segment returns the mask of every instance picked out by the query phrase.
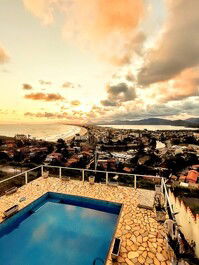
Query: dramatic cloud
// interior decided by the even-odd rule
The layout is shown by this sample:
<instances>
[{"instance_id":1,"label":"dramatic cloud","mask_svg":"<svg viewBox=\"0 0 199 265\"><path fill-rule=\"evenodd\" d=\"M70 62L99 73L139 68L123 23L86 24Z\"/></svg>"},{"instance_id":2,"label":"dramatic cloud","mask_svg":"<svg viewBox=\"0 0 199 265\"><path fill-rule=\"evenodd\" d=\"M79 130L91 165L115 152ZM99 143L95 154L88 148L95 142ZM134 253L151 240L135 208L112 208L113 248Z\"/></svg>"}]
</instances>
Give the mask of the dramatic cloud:
<instances>
[{"instance_id":1,"label":"dramatic cloud","mask_svg":"<svg viewBox=\"0 0 199 265\"><path fill-rule=\"evenodd\" d=\"M71 105L74 106L78 106L82 103L78 100L73 100L72 102L71 100Z\"/></svg>"},{"instance_id":2,"label":"dramatic cloud","mask_svg":"<svg viewBox=\"0 0 199 265\"><path fill-rule=\"evenodd\" d=\"M76 28L74 32L79 32L78 39L79 37L79 42L85 42L85 46L89 42L89 47L95 51L93 52L99 52L103 58L112 64L118 66L129 64L134 53L140 50L145 38L144 33L136 33L140 22L143 17L144 9L143 1L137 0L125 0L127 1L119 0L99 0L93 1L92 5L89 5L91 1L87 0L85 1L81 1L81 4L87 2L88 6L87 9L87 13L90 8L89 14L94 14L94 20L90 24L90 16L85 13L82 18L83 23L79 24L80 25L76 24ZM71 23L66 25L67 33ZM79 13L74 16L79 16Z\"/></svg>"},{"instance_id":3,"label":"dramatic cloud","mask_svg":"<svg viewBox=\"0 0 199 265\"><path fill-rule=\"evenodd\" d=\"M9 57L5 50L1 47L0 48L0 64L3 64L8 62L9 61Z\"/></svg>"},{"instance_id":4,"label":"dramatic cloud","mask_svg":"<svg viewBox=\"0 0 199 265\"><path fill-rule=\"evenodd\" d=\"M184 71L178 75L173 79L169 81L161 82L155 85L151 85L148 89L144 90L145 94L145 96L149 99L158 101L163 103L171 101L179 101L190 97L199 96L199 69L195 68L197 69L188 69Z\"/></svg>"},{"instance_id":5,"label":"dramatic cloud","mask_svg":"<svg viewBox=\"0 0 199 265\"><path fill-rule=\"evenodd\" d=\"M96 13L97 10L96 19L94 25L98 31L98 34L102 36L103 37L108 35L113 32L131 32L138 24L140 20L140 18L143 12L143 8L142 1L138 0L125 0L125 2L122 0L97 0L92 2L96 2L95 9L94 9ZM91 1L87 0L81 0L81 4L87 2L88 7L89 6Z\"/></svg>"},{"instance_id":6,"label":"dramatic cloud","mask_svg":"<svg viewBox=\"0 0 199 265\"><path fill-rule=\"evenodd\" d=\"M168 10L169 10L169 14L166 25L158 44L157 48L152 50L146 57L144 66L141 70L138 76L139 84L144 85L148 85L154 83L171 79L184 70L188 68L194 67L199 64L199 40L198 36L199 20L198 10L199 10L199 0L176 0L174 1L166 1L169 5Z\"/></svg>"},{"instance_id":7,"label":"dramatic cloud","mask_svg":"<svg viewBox=\"0 0 199 265\"><path fill-rule=\"evenodd\" d=\"M134 89L128 87L126 83L120 83L116 85L108 85L107 87L107 91L110 97L116 98L120 98L122 102L123 101L127 101L132 100L136 97Z\"/></svg>"},{"instance_id":8,"label":"dramatic cloud","mask_svg":"<svg viewBox=\"0 0 199 265\"><path fill-rule=\"evenodd\" d=\"M60 72L61 82L58 89L48 91L49 81L39 80L40 91L36 93L29 84L23 84L23 89L27 90L25 98L44 102L54 102L55 109L50 109L50 105L46 103L43 109L34 110L30 108L24 115L33 119L62 119L66 121L99 121L100 119L104 121L120 119L135 119L151 117L169 117L193 115L198 115L199 81L199 40L198 36L199 20L199 0L162 0L156 3L152 3L148 0L21 0L24 4L25 9L40 20L43 24L48 25L52 24L52 30L58 30L66 41L67 49L71 55L68 59L73 61L62 61L63 68L68 69L68 65L72 65L68 75L70 79L66 76L61 77L64 73ZM66 101L59 93L68 95L70 100ZM2 57L0 48L0 63L7 61ZM102 85L98 99L95 89L99 89ZM74 101L70 96L71 92L76 97ZM88 77L84 75L84 71L89 73ZM60 50L59 55L64 53L64 50ZM81 79L81 90L78 83ZM55 43L56 47L64 48ZM102 86L107 83L107 87ZM76 73L77 69L80 74Z\"/></svg>"},{"instance_id":9,"label":"dramatic cloud","mask_svg":"<svg viewBox=\"0 0 199 265\"><path fill-rule=\"evenodd\" d=\"M51 85L53 83L49 81L39 80L39 83L42 85Z\"/></svg>"},{"instance_id":10,"label":"dramatic cloud","mask_svg":"<svg viewBox=\"0 0 199 265\"><path fill-rule=\"evenodd\" d=\"M104 100L101 101L101 104L105 106L116 106L121 103L124 102L130 101L135 99L136 97L135 89L133 87L129 87L126 83L120 83L116 85L112 85L108 84L106 88L107 89L108 99Z\"/></svg>"},{"instance_id":11,"label":"dramatic cloud","mask_svg":"<svg viewBox=\"0 0 199 265\"><path fill-rule=\"evenodd\" d=\"M143 53L143 46L145 39L146 41L146 35L142 32L140 32L132 36L128 36L128 40L119 48L121 49L112 50L115 51L115 54L107 56L105 55L110 62L114 65L118 66L122 66L130 64L135 54L139 55L140 57Z\"/></svg>"},{"instance_id":12,"label":"dramatic cloud","mask_svg":"<svg viewBox=\"0 0 199 265\"><path fill-rule=\"evenodd\" d=\"M105 119L108 120L112 121L113 120L135 120L144 118L159 117L166 117L175 115L182 114L182 111L180 107L174 107L168 106L164 104L157 104L149 106L146 108L143 106L138 105L138 107L136 106L132 106L132 108L128 109L122 108L124 109L117 109L117 108L113 111L112 112L108 112ZM103 122L104 120L104 116L102 121Z\"/></svg>"},{"instance_id":13,"label":"dramatic cloud","mask_svg":"<svg viewBox=\"0 0 199 265\"><path fill-rule=\"evenodd\" d=\"M23 89L26 90L30 90L34 88L29 84L25 83L24 83L22 86Z\"/></svg>"},{"instance_id":14,"label":"dramatic cloud","mask_svg":"<svg viewBox=\"0 0 199 265\"><path fill-rule=\"evenodd\" d=\"M199 111L198 113L199 99L199 97L195 97L197 98L192 98L186 101L182 102L180 102L179 107L180 110L187 114L195 116L199 117L198 116Z\"/></svg>"},{"instance_id":15,"label":"dramatic cloud","mask_svg":"<svg viewBox=\"0 0 199 265\"><path fill-rule=\"evenodd\" d=\"M162 93L165 101L177 100L181 100L192 96L198 96L199 94L199 70L197 70L189 69L184 71L171 81L171 88L166 90L163 89Z\"/></svg>"},{"instance_id":16,"label":"dramatic cloud","mask_svg":"<svg viewBox=\"0 0 199 265\"><path fill-rule=\"evenodd\" d=\"M64 38L71 40L76 43L80 44L88 49L88 47L92 49L95 52L102 49L106 53L106 57L110 56L110 60L117 64L125 64L134 48L137 49L137 41L140 42L140 37L134 39L135 32L144 14L145 9L144 8L143 0L89 0L71 0L67 1L61 0L23 0L25 7L35 16L41 19L44 24L51 24L54 20L54 14L55 10L61 12L65 18L65 22L62 30ZM117 59L118 51L120 51L120 55Z\"/></svg>"},{"instance_id":17,"label":"dramatic cloud","mask_svg":"<svg viewBox=\"0 0 199 265\"><path fill-rule=\"evenodd\" d=\"M55 101L64 100L64 96L63 98L60 94L48 93L49 94L41 93L33 93L25 95L25 97L26 99L39 100L50 102L51 101Z\"/></svg>"},{"instance_id":18,"label":"dramatic cloud","mask_svg":"<svg viewBox=\"0 0 199 265\"><path fill-rule=\"evenodd\" d=\"M118 104L118 103L108 99L104 100L101 100L101 104L104 106L117 106Z\"/></svg>"}]
</instances>

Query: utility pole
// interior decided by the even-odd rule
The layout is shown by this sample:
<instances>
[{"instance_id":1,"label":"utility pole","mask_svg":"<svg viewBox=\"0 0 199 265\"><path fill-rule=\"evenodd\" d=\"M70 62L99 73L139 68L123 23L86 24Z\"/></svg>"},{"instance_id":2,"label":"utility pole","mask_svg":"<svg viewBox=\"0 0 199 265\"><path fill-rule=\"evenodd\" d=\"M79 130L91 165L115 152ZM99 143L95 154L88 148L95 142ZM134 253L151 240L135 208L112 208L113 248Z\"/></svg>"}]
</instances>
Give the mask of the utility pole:
<instances>
[{"instance_id":1,"label":"utility pole","mask_svg":"<svg viewBox=\"0 0 199 265\"><path fill-rule=\"evenodd\" d=\"M95 173L97 169L98 159L98 153L95 148L95 158L94 156L95 162Z\"/></svg>"}]
</instances>

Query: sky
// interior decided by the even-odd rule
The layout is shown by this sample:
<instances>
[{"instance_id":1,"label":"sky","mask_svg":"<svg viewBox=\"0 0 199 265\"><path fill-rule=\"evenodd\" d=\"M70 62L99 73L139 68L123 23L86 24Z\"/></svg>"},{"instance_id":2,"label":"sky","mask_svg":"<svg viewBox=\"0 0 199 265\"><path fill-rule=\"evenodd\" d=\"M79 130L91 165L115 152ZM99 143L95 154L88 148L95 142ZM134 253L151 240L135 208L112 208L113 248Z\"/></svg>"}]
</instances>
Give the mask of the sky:
<instances>
[{"instance_id":1,"label":"sky","mask_svg":"<svg viewBox=\"0 0 199 265\"><path fill-rule=\"evenodd\" d=\"M69 123L106 122L116 120L132 120L155 117L173 119L185 119L199 116L199 36L198 32L199 24L199 0L66 0L0 0L0 123L24 123L65 122Z\"/></svg>"}]
</instances>

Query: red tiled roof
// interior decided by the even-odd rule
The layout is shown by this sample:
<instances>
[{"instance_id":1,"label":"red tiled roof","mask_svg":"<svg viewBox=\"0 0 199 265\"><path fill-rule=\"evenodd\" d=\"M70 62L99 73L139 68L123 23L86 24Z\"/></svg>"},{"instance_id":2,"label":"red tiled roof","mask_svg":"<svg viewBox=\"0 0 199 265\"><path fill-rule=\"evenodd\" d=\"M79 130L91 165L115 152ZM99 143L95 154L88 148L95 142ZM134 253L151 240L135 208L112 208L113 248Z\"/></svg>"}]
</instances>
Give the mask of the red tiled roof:
<instances>
[{"instance_id":1,"label":"red tiled roof","mask_svg":"<svg viewBox=\"0 0 199 265\"><path fill-rule=\"evenodd\" d=\"M123 170L127 172L131 172L132 170L132 169L128 167L124 167Z\"/></svg>"},{"instance_id":2,"label":"red tiled roof","mask_svg":"<svg viewBox=\"0 0 199 265\"><path fill-rule=\"evenodd\" d=\"M186 181L189 182L196 183L198 178L199 174L198 172L194 170L190 170L188 173L187 178L186 176Z\"/></svg>"},{"instance_id":3,"label":"red tiled roof","mask_svg":"<svg viewBox=\"0 0 199 265\"><path fill-rule=\"evenodd\" d=\"M192 165L192 168L199 168L199 164L197 165Z\"/></svg>"},{"instance_id":4,"label":"red tiled roof","mask_svg":"<svg viewBox=\"0 0 199 265\"><path fill-rule=\"evenodd\" d=\"M185 181L186 177L187 176L182 175L179 177L179 181Z\"/></svg>"}]
</instances>

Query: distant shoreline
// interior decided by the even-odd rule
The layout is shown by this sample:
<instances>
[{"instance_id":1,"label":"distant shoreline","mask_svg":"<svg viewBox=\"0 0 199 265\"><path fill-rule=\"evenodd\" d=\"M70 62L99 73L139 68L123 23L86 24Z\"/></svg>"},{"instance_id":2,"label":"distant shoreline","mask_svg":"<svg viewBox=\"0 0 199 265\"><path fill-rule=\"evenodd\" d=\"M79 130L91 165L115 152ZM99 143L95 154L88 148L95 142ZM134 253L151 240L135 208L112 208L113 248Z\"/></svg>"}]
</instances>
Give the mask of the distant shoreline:
<instances>
[{"instance_id":1,"label":"distant shoreline","mask_svg":"<svg viewBox=\"0 0 199 265\"><path fill-rule=\"evenodd\" d=\"M119 124L118 126L117 124L111 125L113 124L107 125L107 124L105 125L94 125L97 126L107 128L117 129L126 130L143 131L145 130L150 131L189 131L198 132L199 130L198 128L188 128L181 126L162 125L129 125L125 124L123 125Z\"/></svg>"},{"instance_id":2,"label":"distant shoreline","mask_svg":"<svg viewBox=\"0 0 199 265\"><path fill-rule=\"evenodd\" d=\"M120 125L139 126L169 126L180 127L184 127L189 129L192 128L199 129L199 118L190 118L186 120L173 120L158 118L146 118L148 119L134 120L116 120L112 121L108 124L107 123L107 122L99 124L98 125Z\"/></svg>"},{"instance_id":3,"label":"distant shoreline","mask_svg":"<svg viewBox=\"0 0 199 265\"><path fill-rule=\"evenodd\" d=\"M80 132L77 133L81 136L83 136L87 133L87 129L81 126L77 125L73 125L71 126L75 126L80 128ZM73 139L75 135L71 135L69 136L64 138L65 141L69 141Z\"/></svg>"},{"instance_id":4,"label":"distant shoreline","mask_svg":"<svg viewBox=\"0 0 199 265\"><path fill-rule=\"evenodd\" d=\"M36 138L36 140L41 140L49 142L55 142L58 140L57 139L61 138L67 141L71 140L76 136L74 135L79 134L82 136L86 134L88 130L84 127L80 125L68 125L68 129L65 125L67 124L62 124L62 127L60 131L60 129L56 130L56 123L55 125L51 125L50 128L46 125L46 128L45 125L41 128L38 126L39 127L35 129L36 125L35 124L32 131L32 127L27 126L27 127L23 125L23 127L18 130L17 127L15 131L15 125L12 125L12 127L10 131L9 127L5 126L2 128L0 128L0 139L2 140L6 140L12 139L18 134L27 135L25 136L31 135L30 139ZM12 131L12 136L10 132L11 131Z\"/></svg>"},{"instance_id":5,"label":"distant shoreline","mask_svg":"<svg viewBox=\"0 0 199 265\"><path fill-rule=\"evenodd\" d=\"M107 125L107 127L116 126L159 126L157 127L163 126L183 128L181 129L184 130L182 129L187 130L191 129L194 130L199 130L199 126L196 127L192 126L189 125L189 127L185 125L178 125L162 124L124 124L126 123L122 124L123 123L119 124L102 124L98 123L100 124L96 124L93 126L102 126L106 127Z\"/></svg>"}]
</instances>

